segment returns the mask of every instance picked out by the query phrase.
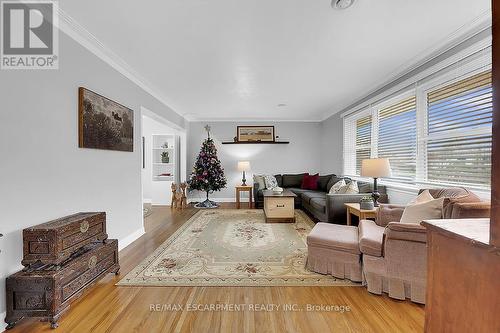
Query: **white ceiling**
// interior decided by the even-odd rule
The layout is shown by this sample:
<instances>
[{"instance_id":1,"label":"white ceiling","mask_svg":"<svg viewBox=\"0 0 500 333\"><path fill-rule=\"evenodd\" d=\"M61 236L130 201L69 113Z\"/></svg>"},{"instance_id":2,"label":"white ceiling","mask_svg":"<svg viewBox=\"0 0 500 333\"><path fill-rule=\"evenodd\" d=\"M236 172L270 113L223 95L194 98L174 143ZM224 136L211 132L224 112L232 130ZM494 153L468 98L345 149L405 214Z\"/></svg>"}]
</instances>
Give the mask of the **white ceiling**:
<instances>
[{"instance_id":1,"label":"white ceiling","mask_svg":"<svg viewBox=\"0 0 500 333\"><path fill-rule=\"evenodd\" d=\"M157 89L174 110L192 119L322 120L328 115L339 111L398 74L469 28L474 20L487 14L490 8L490 0L357 0L351 8L343 11L332 9L329 0L167 0L160 1L116 0L86 0L82 1L60 1L60 7ZM287 105L278 107L281 102Z\"/></svg>"}]
</instances>

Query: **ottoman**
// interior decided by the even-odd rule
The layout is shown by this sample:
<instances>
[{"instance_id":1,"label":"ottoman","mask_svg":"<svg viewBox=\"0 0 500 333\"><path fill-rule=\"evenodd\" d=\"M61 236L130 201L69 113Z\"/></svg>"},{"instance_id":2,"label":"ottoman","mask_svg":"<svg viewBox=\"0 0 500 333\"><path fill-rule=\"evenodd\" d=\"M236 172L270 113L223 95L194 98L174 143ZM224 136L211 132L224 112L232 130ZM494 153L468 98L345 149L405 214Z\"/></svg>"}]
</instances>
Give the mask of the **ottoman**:
<instances>
[{"instance_id":1,"label":"ottoman","mask_svg":"<svg viewBox=\"0 0 500 333\"><path fill-rule=\"evenodd\" d=\"M341 279L347 279L357 282L362 282L361 254L358 243L358 228L353 226L340 225L318 222L307 237L308 253L306 265L307 269L322 274L330 274L334 277Z\"/></svg>"}]
</instances>

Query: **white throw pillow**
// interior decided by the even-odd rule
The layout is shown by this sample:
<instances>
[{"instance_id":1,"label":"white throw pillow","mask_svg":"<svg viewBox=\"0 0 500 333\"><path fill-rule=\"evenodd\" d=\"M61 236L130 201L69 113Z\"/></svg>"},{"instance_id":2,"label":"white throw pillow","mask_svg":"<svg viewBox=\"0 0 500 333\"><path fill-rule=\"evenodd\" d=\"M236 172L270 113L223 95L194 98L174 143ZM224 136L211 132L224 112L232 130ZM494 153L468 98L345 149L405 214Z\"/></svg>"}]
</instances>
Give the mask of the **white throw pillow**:
<instances>
[{"instance_id":1,"label":"white throw pillow","mask_svg":"<svg viewBox=\"0 0 500 333\"><path fill-rule=\"evenodd\" d=\"M272 189L278 186L278 184L276 178L272 175L265 175L264 178L266 189Z\"/></svg>"},{"instance_id":2,"label":"white throw pillow","mask_svg":"<svg viewBox=\"0 0 500 333\"><path fill-rule=\"evenodd\" d=\"M411 201L410 201L408 205L412 205L422 203L428 202L434 199L430 193L429 190L426 190L424 191Z\"/></svg>"},{"instance_id":3,"label":"white throw pillow","mask_svg":"<svg viewBox=\"0 0 500 333\"><path fill-rule=\"evenodd\" d=\"M350 183L345 186L344 186L338 190L337 194L358 194L359 192L359 188L357 182L358 181L351 181Z\"/></svg>"},{"instance_id":4,"label":"white throw pillow","mask_svg":"<svg viewBox=\"0 0 500 333\"><path fill-rule=\"evenodd\" d=\"M420 224L423 220L437 219L441 219L443 214L443 205L445 198L438 198L426 202L410 205L405 208L400 222L408 224Z\"/></svg>"},{"instance_id":5,"label":"white throw pillow","mask_svg":"<svg viewBox=\"0 0 500 333\"><path fill-rule=\"evenodd\" d=\"M346 183L344 179L342 179L334 184L330 189L329 194L334 194L338 193L338 192L342 187L346 186Z\"/></svg>"}]
</instances>

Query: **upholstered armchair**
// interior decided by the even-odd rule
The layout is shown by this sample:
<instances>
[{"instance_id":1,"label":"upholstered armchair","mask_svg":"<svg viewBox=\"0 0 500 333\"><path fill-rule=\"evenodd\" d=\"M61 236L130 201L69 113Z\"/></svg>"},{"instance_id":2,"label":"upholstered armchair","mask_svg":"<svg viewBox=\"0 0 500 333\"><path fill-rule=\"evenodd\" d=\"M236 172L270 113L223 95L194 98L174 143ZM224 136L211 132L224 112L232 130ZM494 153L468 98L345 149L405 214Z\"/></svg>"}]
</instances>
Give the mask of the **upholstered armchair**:
<instances>
[{"instance_id":1,"label":"upholstered armchair","mask_svg":"<svg viewBox=\"0 0 500 333\"><path fill-rule=\"evenodd\" d=\"M390 297L403 300L408 298L417 303L425 304L427 269L426 256L426 244L427 240L426 229L419 224L405 224L400 222L405 206L387 205L381 205L378 211L376 221L362 220L359 225L359 244L362 254L364 278L368 291L377 294L388 293ZM443 208L443 218L450 219L490 217L490 203L482 201L474 194L463 188L453 188L449 189L428 190L434 198L445 198Z\"/></svg>"}]
</instances>

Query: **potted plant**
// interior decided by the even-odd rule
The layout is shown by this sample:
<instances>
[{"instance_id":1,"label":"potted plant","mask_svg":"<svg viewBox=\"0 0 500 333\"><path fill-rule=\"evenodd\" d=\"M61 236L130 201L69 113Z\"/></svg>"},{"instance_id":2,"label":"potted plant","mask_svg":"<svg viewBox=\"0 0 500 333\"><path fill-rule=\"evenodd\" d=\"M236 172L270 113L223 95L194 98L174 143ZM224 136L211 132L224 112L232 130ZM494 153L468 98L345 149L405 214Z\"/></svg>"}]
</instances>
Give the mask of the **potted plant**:
<instances>
[{"instance_id":1,"label":"potted plant","mask_svg":"<svg viewBox=\"0 0 500 333\"><path fill-rule=\"evenodd\" d=\"M162 163L169 163L169 153L166 151L165 151L161 153L161 157Z\"/></svg>"},{"instance_id":2,"label":"potted plant","mask_svg":"<svg viewBox=\"0 0 500 333\"><path fill-rule=\"evenodd\" d=\"M370 196L365 196L361 198L360 203L360 209L363 210L373 210L374 208L374 202L372 197Z\"/></svg>"}]
</instances>

